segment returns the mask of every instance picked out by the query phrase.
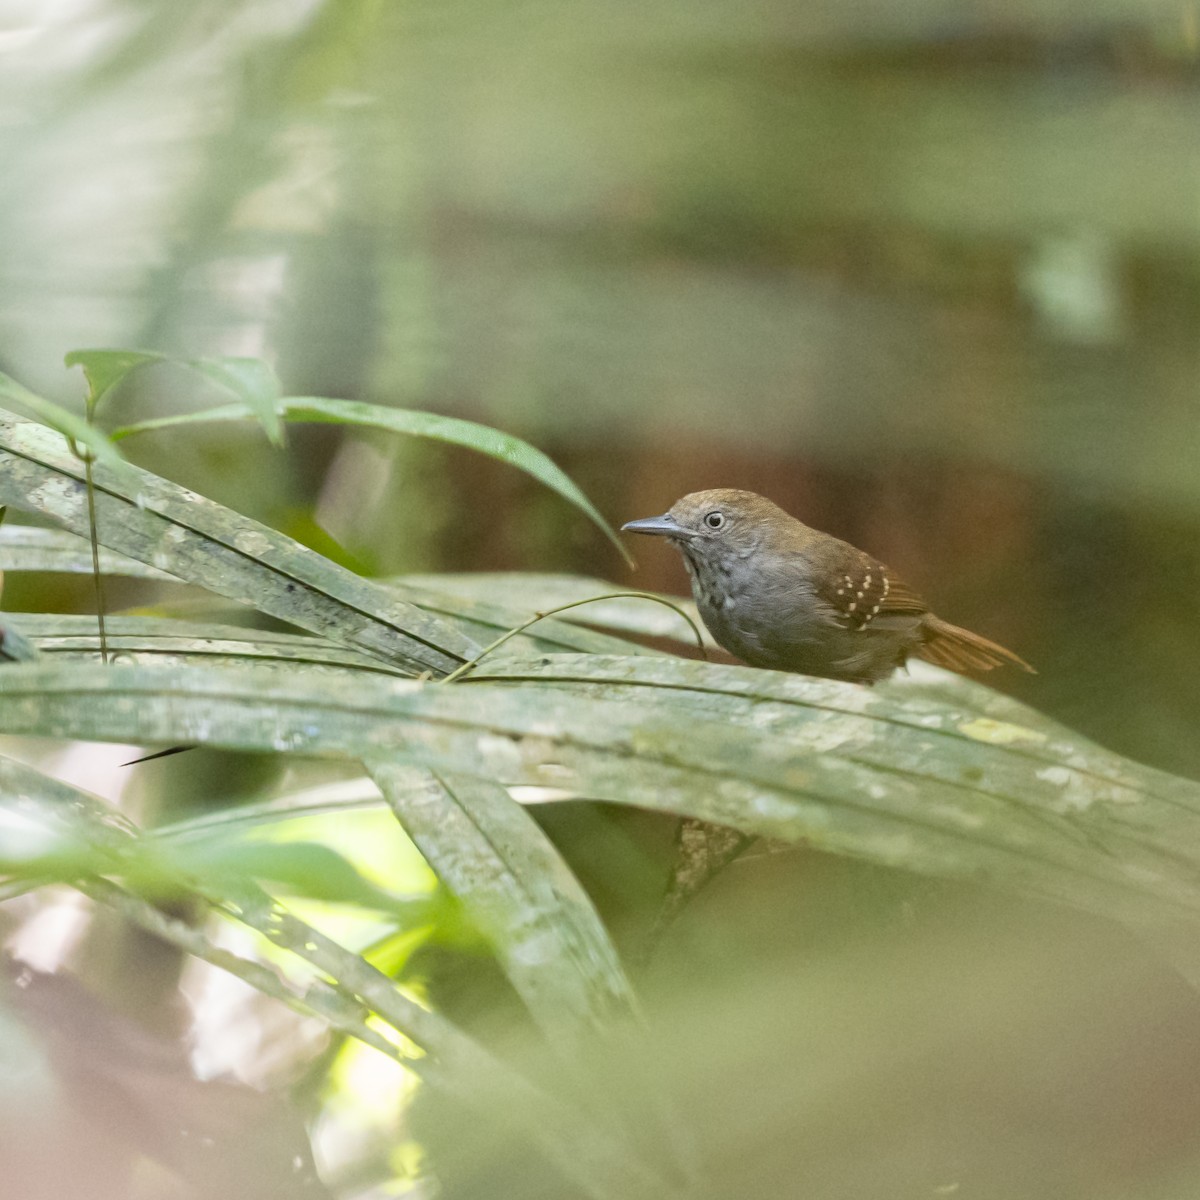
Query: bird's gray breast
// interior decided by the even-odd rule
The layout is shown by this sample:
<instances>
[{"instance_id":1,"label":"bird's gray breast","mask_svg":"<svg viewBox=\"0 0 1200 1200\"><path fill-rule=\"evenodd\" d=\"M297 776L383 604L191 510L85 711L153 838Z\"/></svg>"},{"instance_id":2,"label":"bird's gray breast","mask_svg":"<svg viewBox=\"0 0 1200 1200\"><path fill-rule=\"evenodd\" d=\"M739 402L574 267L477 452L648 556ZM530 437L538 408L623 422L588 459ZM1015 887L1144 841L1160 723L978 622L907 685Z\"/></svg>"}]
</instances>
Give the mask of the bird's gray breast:
<instances>
[{"instance_id":1,"label":"bird's gray breast","mask_svg":"<svg viewBox=\"0 0 1200 1200\"><path fill-rule=\"evenodd\" d=\"M751 665L772 666L767 642L773 625L764 581L751 556L731 555L703 557L684 548L684 559L691 580L693 595L704 623L720 645Z\"/></svg>"},{"instance_id":2,"label":"bird's gray breast","mask_svg":"<svg viewBox=\"0 0 1200 1200\"><path fill-rule=\"evenodd\" d=\"M871 650L862 632L848 633L838 622L837 613L817 596L809 563L800 556L743 555L708 558L685 552L684 556L691 578L694 597L705 624L720 645L750 665L842 678L857 678L865 674L857 659Z\"/></svg>"}]
</instances>

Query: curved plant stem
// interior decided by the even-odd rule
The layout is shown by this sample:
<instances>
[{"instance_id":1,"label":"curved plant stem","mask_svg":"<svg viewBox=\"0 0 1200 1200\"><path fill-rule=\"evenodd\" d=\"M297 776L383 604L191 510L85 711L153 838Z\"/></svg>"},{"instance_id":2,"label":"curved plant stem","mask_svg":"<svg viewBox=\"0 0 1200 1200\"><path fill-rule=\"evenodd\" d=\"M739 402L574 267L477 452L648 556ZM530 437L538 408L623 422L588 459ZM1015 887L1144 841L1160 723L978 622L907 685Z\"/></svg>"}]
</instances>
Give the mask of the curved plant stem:
<instances>
[{"instance_id":1,"label":"curved plant stem","mask_svg":"<svg viewBox=\"0 0 1200 1200\"><path fill-rule=\"evenodd\" d=\"M635 591L614 592L574 601L537 613L527 621L507 631L485 647L473 658L456 668L438 682L445 684L454 682L472 670L488 655L514 637L519 635L541 620L571 609L599 601L630 598L649 600L669 608L683 618L691 628L702 656L707 662L707 655L700 630L696 624L682 607L664 598L651 593Z\"/></svg>"}]
</instances>

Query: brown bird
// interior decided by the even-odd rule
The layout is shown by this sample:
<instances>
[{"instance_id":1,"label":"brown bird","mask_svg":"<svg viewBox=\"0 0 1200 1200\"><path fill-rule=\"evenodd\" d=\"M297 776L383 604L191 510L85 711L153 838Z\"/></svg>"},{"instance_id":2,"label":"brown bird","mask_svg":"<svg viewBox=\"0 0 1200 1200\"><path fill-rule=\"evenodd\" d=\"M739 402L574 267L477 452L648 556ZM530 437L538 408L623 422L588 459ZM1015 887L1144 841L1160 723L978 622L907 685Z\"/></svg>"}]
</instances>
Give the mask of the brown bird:
<instances>
[{"instance_id":1,"label":"brown bird","mask_svg":"<svg viewBox=\"0 0 1200 1200\"><path fill-rule=\"evenodd\" d=\"M981 671L1009 663L1030 672L1034 669L1012 652L976 634L940 619L891 569L847 543L805 525L756 492L718 489L684 495L665 515L625 523L623 531L666 536L683 554L697 606L709 631L720 645L750 665L868 684L884 679L913 656L958 672Z\"/></svg>"}]
</instances>

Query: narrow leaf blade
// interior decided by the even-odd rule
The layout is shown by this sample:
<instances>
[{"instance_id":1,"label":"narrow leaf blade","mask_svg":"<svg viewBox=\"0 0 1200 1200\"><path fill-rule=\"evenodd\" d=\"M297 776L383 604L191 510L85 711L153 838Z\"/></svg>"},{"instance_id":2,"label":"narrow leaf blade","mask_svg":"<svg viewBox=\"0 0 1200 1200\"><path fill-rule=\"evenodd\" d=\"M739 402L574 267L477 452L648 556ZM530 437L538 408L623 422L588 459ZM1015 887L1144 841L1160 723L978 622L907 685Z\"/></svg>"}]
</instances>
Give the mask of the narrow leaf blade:
<instances>
[{"instance_id":1,"label":"narrow leaf blade","mask_svg":"<svg viewBox=\"0 0 1200 1200\"><path fill-rule=\"evenodd\" d=\"M627 1016L634 1010L633 995L610 940L589 898L543 831L498 785L478 778L440 775L386 759L369 760L369 771L402 825L435 871L459 898L494 947L511 981L545 1031L576 1047L620 1012Z\"/></svg>"},{"instance_id":2,"label":"narrow leaf blade","mask_svg":"<svg viewBox=\"0 0 1200 1200\"><path fill-rule=\"evenodd\" d=\"M259 421L273 445L281 448L285 442L284 427L278 405L282 390L279 379L270 364L261 359L244 357L225 357L189 360L187 365L245 404L250 414Z\"/></svg>"},{"instance_id":3,"label":"narrow leaf blade","mask_svg":"<svg viewBox=\"0 0 1200 1200\"><path fill-rule=\"evenodd\" d=\"M285 397L278 402L279 416L288 421L357 426L434 439L475 450L525 471L582 511L602 530L630 566L634 561L617 534L577 485L544 453L523 440L481 424L464 419L361 402L318 397ZM245 404L235 404L193 413L145 421L113 431L114 440L138 433L203 422L247 419L252 414Z\"/></svg>"}]
</instances>

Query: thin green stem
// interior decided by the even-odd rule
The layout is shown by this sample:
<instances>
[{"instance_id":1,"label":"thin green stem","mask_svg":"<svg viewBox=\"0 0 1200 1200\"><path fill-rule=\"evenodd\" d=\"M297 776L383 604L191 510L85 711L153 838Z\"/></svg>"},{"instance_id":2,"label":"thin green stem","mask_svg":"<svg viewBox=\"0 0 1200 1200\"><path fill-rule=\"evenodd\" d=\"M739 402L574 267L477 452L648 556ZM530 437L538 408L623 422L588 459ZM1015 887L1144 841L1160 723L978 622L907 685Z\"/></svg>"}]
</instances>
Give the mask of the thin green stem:
<instances>
[{"instance_id":1,"label":"thin green stem","mask_svg":"<svg viewBox=\"0 0 1200 1200\"><path fill-rule=\"evenodd\" d=\"M454 682L473 669L488 655L514 637L519 635L539 621L562 612L599 601L629 598L643 599L657 603L669 608L684 619L691 628L702 656L708 661L700 629L685 610L677 604L663 597L650 593L635 591L613 592L570 602L536 614L528 620L507 631L485 647L472 659L464 663L444 677L439 682L443 684Z\"/></svg>"},{"instance_id":2,"label":"thin green stem","mask_svg":"<svg viewBox=\"0 0 1200 1200\"><path fill-rule=\"evenodd\" d=\"M106 600L102 573L100 567L100 554L93 474L93 457L89 452L81 455L85 466L89 524L89 534L91 550L100 653L102 662L107 664L109 660L105 618L106 610Z\"/></svg>"}]
</instances>

